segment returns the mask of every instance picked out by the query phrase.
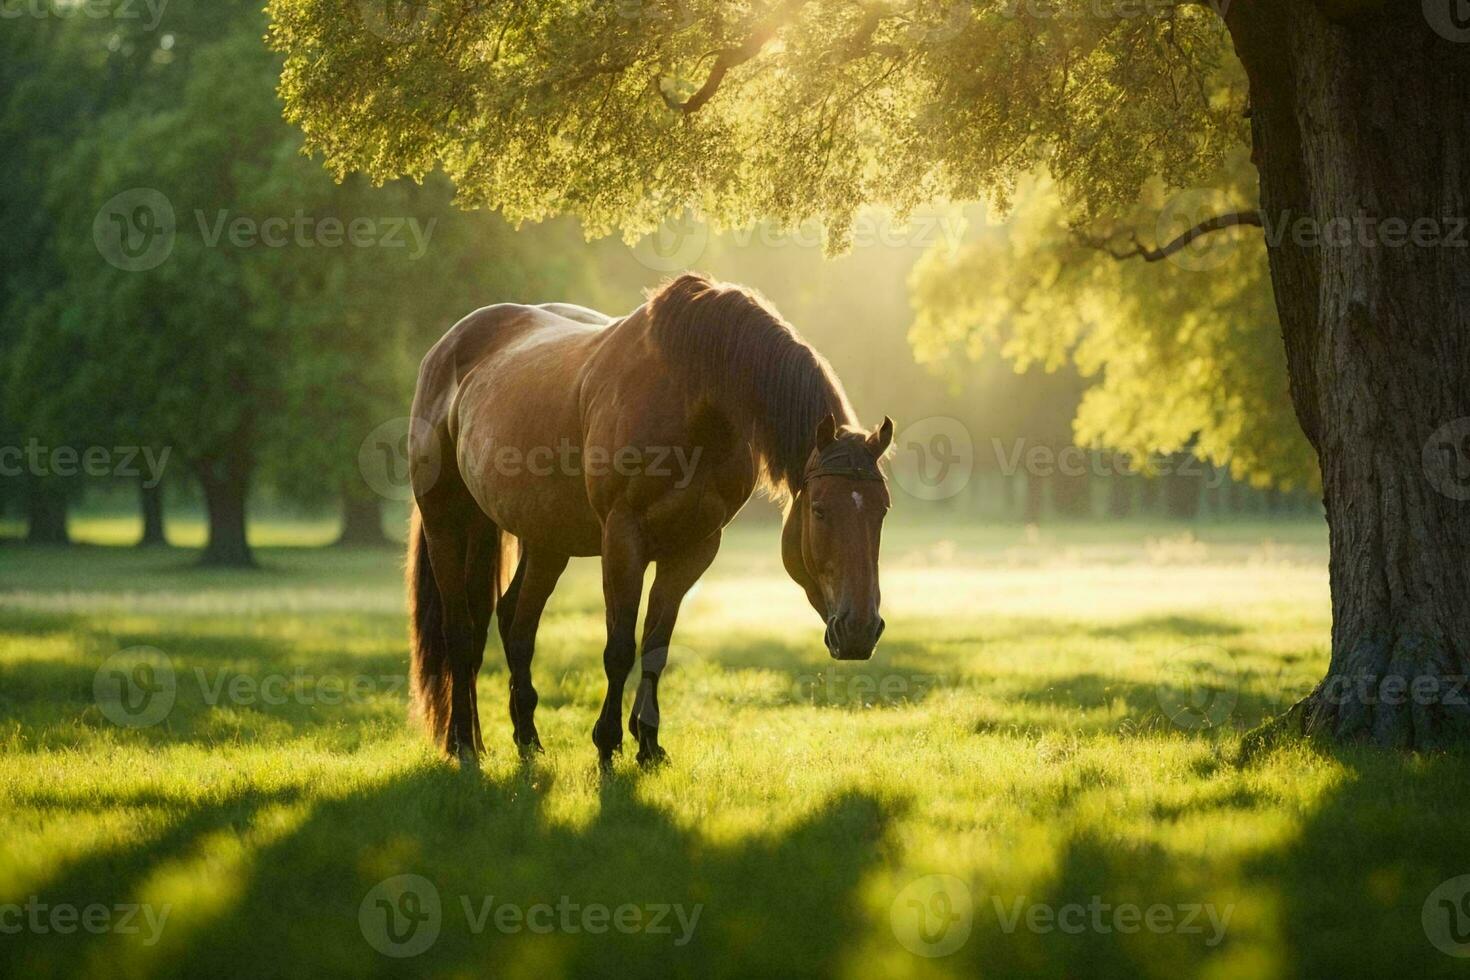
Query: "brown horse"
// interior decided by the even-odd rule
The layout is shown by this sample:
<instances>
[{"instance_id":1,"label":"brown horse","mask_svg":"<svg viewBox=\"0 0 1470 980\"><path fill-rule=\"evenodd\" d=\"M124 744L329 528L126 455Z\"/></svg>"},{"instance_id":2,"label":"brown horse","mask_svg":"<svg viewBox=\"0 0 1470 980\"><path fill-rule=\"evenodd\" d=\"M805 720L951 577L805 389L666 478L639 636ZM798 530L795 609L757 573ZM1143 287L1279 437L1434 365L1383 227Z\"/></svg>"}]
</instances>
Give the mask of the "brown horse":
<instances>
[{"instance_id":1,"label":"brown horse","mask_svg":"<svg viewBox=\"0 0 1470 980\"><path fill-rule=\"evenodd\" d=\"M826 624L826 644L835 659L869 659L885 626L879 614L878 558L881 526L891 500L878 463L893 438L889 418L872 434L857 428L849 402L828 364L768 307L745 289L686 274L666 284L630 315L617 320L568 304L490 306L464 317L439 341L422 362L412 412L408 459L417 509L409 536L408 574L415 701L439 747L470 767L483 749L475 688L494 610L509 667L509 702L515 742L524 751L539 749L531 666L539 617L570 557L600 555L606 608L606 696L592 736L604 767L622 744L620 715L624 684L636 658L635 628L646 568L656 565L642 642L642 677L628 724L643 765L667 758L658 741L657 685L682 599L712 562L725 527L760 485L788 503L781 545L784 566Z\"/></svg>"}]
</instances>

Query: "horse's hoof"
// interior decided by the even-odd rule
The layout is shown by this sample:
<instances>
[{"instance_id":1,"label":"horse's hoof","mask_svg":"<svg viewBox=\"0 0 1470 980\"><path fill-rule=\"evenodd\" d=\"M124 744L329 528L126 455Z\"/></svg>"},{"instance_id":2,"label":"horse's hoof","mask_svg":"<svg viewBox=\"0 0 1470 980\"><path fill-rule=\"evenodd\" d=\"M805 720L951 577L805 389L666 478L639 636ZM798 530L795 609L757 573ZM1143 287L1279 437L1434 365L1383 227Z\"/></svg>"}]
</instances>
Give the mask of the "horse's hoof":
<instances>
[{"instance_id":1,"label":"horse's hoof","mask_svg":"<svg viewBox=\"0 0 1470 980\"><path fill-rule=\"evenodd\" d=\"M599 753L599 757L608 757L612 755L621 753L623 744L620 731L616 721L614 721L607 739L600 738L599 734L602 729L602 722L595 726L592 732L592 740Z\"/></svg>"},{"instance_id":2,"label":"horse's hoof","mask_svg":"<svg viewBox=\"0 0 1470 980\"><path fill-rule=\"evenodd\" d=\"M517 749L522 760L529 760L536 756L544 753L544 749L538 738L527 742L517 742Z\"/></svg>"},{"instance_id":3,"label":"horse's hoof","mask_svg":"<svg viewBox=\"0 0 1470 980\"><path fill-rule=\"evenodd\" d=\"M471 749L462 749L457 756L458 765L461 772L480 772L480 764L478 754Z\"/></svg>"},{"instance_id":4,"label":"horse's hoof","mask_svg":"<svg viewBox=\"0 0 1470 980\"><path fill-rule=\"evenodd\" d=\"M667 752L659 746L655 746L641 748L636 758L639 765L645 769L655 769L666 765L670 762Z\"/></svg>"}]
</instances>

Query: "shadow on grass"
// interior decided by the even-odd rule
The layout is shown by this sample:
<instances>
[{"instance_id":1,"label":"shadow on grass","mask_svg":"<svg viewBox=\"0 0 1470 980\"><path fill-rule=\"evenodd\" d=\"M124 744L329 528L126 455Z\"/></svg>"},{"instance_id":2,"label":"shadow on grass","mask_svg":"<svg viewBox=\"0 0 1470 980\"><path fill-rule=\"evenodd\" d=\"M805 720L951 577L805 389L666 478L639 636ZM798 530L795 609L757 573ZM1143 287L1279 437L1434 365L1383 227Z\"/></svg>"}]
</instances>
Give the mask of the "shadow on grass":
<instances>
[{"instance_id":1,"label":"shadow on grass","mask_svg":"<svg viewBox=\"0 0 1470 980\"><path fill-rule=\"evenodd\" d=\"M1456 930L1462 940L1470 940L1470 880L1452 894L1452 904L1426 903L1439 885L1470 872L1470 779L1470 752L1416 756L1395 753L1345 749L1329 753L1346 767L1348 777L1308 819L1301 835L1284 851L1264 856L1248 869L1249 875L1270 884L1279 893L1287 975L1466 977L1467 961L1436 949L1426 930L1426 923L1447 935Z\"/></svg>"},{"instance_id":2,"label":"shadow on grass","mask_svg":"<svg viewBox=\"0 0 1470 980\"><path fill-rule=\"evenodd\" d=\"M205 804L196 803L180 817L173 816L181 804L177 798L147 791L124 795L88 793L83 797L62 793L28 793L19 800L29 806L75 815L83 812L128 811L143 827L122 846L90 852L75 860L62 863L58 873L29 895L3 894L0 901L24 906L23 920L10 916L6 925L22 928L0 937L0 976L57 976L81 974L90 957L94 975L106 958L98 954L106 944L142 945L152 933L146 914L132 913L124 923L119 907L139 902L138 891L153 873L172 862L195 856L205 838L222 832L239 833L249 826L266 806L296 801L300 794L295 788L274 792L248 790ZM76 920L83 911L102 905L112 914L108 921L119 925L118 932L94 932ZM77 909L70 924L50 918L58 907Z\"/></svg>"},{"instance_id":3,"label":"shadow on grass","mask_svg":"<svg viewBox=\"0 0 1470 980\"><path fill-rule=\"evenodd\" d=\"M1069 832L1058 853L1055 873L1028 895L974 888L973 931L952 965L959 974L996 976L1181 977L1205 974L1336 977L1406 976L1465 977L1465 962L1438 949L1426 930L1426 921L1442 935L1470 939L1470 878L1449 895L1434 892L1441 884L1470 873L1470 784L1464 777L1470 755L1422 756L1338 749L1329 756L1346 768L1348 778L1321 798L1283 845L1263 849L1238 866L1200 865L1180 859L1158 843L1087 826ZM1155 813L1164 820L1196 821L1223 809L1242 819L1272 808L1269 797L1234 787L1187 807Z\"/></svg>"},{"instance_id":4,"label":"shadow on grass","mask_svg":"<svg viewBox=\"0 0 1470 980\"><path fill-rule=\"evenodd\" d=\"M108 963L140 963L152 975L561 975L645 976L730 974L787 975L828 973L847 942L868 926L856 890L879 854L892 815L877 799L854 792L832 798L796 825L756 838L718 845L672 822L666 812L639 799L637 771L603 778L595 815L584 825L559 824L542 811L547 777L529 766L502 779L467 776L438 765L416 769L371 788L317 804L299 826L251 855L234 900L217 914L188 921L181 913L156 951L139 950L136 937L23 936L23 947L0 943L0 958L12 959L6 975L59 975ZM202 834L250 817L268 800L238 800L192 815L157 840L85 861L45 890L46 901L126 902L152 866L189 850ZM412 959L396 959L373 948L368 937L417 937L408 919L387 924L391 904L379 906L368 898L380 881L407 874L422 876L438 903L437 938ZM518 909L515 926L502 919L505 905Z\"/></svg>"},{"instance_id":5,"label":"shadow on grass","mask_svg":"<svg viewBox=\"0 0 1470 980\"><path fill-rule=\"evenodd\" d=\"M1061 848L1055 875L1045 887L1032 894L1002 893L975 895L974 932L960 954L972 975L1082 977L1147 977L1170 978L1199 975L1226 951L1233 912L1200 893L1195 876L1156 844L1125 845L1084 830L1073 835ZM1168 928L1149 928L1145 916L1152 907L1155 926L1161 923L1167 908Z\"/></svg>"},{"instance_id":6,"label":"shadow on grass","mask_svg":"<svg viewBox=\"0 0 1470 980\"><path fill-rule=\"evenodd\" d=\"M255 635L230 628L216 633L200 629L197 617L151 618L148 628L120 630L105 627L103 617L19 613L6 619L4 635L25 642L59 636L90 654L88 659L0 659L0 712L37 744L71 744L88 736L90 730L111 730L126 739L153 744L216 744L223 738L271 738L383 722L402 724L407 704L406 652L374 642L388 626L364 628L356 615L355 653L309 648L303 653L300 637ZM161 653L167 668L150 673L148 687L109 659L112 654L147 648ZM126 698L128 709L122 716L103 708L98 689ZM149 709L158 698L166 713L149 723Z\"/></svg>"},{"instance_id":7,"label":"shadow on grass","mask_svg":"<svg viewBox=\"0 0 1470 980\"><path fill-rule=\"evenodd\" d=\"M162 593L186 593L203 589L275 589L317 584L329 576L352 586L400 588L401 546L380 548L337 547L333 545L254 548L254 566L217 566L201 564L202 548L171 545L147 548L81 543L60 547L30 545L13 539L6 548L7 562L0 570L0 600L8 593L39 594L83 592L88 595L124 594L149 596Z\"/></svg>"},{"instance_id":8,"label":"shadow on grass","mask_svg":"<svg viewBox=\"0 0 1470 980\"><path fill-rule=\"evenodd\" d=\"M1179 615L1163 615L1143 617L1116 624L1092 627L1087 630L1087 635L1095 638L1120 639L1133 643L1150 634L1197 639L1204 637L1227 637L1241 634L1245 631L1240 624L1216 618Z\"/></svg>"}]
</instances>

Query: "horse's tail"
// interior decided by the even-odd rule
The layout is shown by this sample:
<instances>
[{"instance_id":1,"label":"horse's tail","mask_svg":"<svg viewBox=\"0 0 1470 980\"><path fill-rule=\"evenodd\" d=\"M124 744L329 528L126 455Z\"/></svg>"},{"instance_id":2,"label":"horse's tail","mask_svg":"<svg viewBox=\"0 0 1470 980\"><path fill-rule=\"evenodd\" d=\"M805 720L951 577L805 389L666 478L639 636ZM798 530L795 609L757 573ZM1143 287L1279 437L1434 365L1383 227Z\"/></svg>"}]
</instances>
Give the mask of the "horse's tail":
<instances>
[{"instance_id":1,"label":"horse's tail","mask_svg":"<svg viewBox=\"0 0 1470 980\"><path fill-rule=\"evenodd\" d=\"M407 596L410 626L411 662L410 678L414 711L423 719L436 745L447 746L450 717L451 687L450 652L444 635L444 605L429 562L427 537L419 510L415 507L411 513L406 564Z\"/></svg>"}]
</instances>

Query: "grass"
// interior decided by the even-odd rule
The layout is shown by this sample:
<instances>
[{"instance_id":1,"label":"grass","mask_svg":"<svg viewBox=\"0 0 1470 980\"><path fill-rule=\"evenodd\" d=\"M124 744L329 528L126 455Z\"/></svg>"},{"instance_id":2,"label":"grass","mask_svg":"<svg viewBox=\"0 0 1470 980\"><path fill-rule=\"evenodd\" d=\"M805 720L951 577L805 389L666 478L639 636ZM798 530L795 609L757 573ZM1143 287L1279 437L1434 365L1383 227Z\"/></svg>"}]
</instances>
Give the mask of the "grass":
<instances>
[{"instance_id":1,"label":"grass","mask_svg":"<svg viewBox=\"0 0 1470 980\"><path fill-rule=\"evenodd\" d=\"M1318 526L1276 523L1195 529L1087 524L1047 531L975 526L892 526L884 544L885 641L871 664L833 664L820 649L820 625L780 570L774 528L742 525L686 607L660 697L670 767L642 773L627 752L610 777L598 774L589 734L602 695L600 594L595 563L575 562L544 619L535 668L545 755L523 764L511 750L503 660L493 645L480 680L488 758L482 775L466 776L436 760L406 719L405 636L397 554L281 546L330 539L330 528L284 524L260 529L262 570L198 571L191 553L88 546L62 552L0 546L0 975L498 975L1158 976L1449 975L1464 964L1438 950L1425 931L1426 900L1439 883L1470 871L1470 789L1463 756L1407 757L1293 745L1238 765L1240 733L1289 704L1324 670L1328 629L1324 538ZM134 727L105 693L117 666L130 678L148 656L173 707L156 724ZM408 940L434 939L411 959L384 955L386 908L431 916ZM128 540L115 521L82 527L83 540Z\"/></svg>"}]
</instances>

